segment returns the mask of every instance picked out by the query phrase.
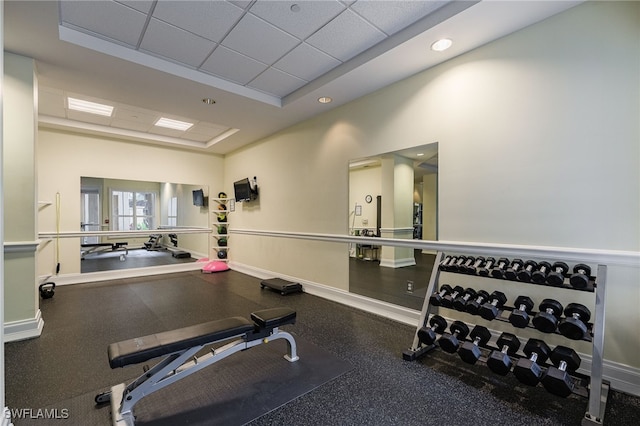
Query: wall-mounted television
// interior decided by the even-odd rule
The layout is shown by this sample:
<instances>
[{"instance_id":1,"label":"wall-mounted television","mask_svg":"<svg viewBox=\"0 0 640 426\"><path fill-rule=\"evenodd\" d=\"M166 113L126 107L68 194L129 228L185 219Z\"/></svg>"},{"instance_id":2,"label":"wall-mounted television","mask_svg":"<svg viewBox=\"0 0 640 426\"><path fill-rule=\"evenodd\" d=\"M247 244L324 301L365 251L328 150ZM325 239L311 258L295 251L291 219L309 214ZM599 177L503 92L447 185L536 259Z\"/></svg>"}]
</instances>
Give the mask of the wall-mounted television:
<instances>
[{"instance_id":1,"label":"wall-mounted television","mask_svg":"<svg viewBox=\"0 0 640 426\"><path fill-rule=\"evenodd\" d=\"M201 189L197 189L199 190L193 190L192 192L193 198L193 202L194 206L205 207L206 205L206 199L204 195L204 191Z\"/></svg>"},{"instance_id":2,"label":"wall-mounted television","mask_svg":"<svg viewBox=\"0 0 640 426\"><path fill-rule=\"evenodd\" d=\"M249 178L247 178L234 182L234 195L237 202L249 201L257 199L258 191L257 186L255 183L255 176L252 183Z\"/></svg>"}]
</instances>

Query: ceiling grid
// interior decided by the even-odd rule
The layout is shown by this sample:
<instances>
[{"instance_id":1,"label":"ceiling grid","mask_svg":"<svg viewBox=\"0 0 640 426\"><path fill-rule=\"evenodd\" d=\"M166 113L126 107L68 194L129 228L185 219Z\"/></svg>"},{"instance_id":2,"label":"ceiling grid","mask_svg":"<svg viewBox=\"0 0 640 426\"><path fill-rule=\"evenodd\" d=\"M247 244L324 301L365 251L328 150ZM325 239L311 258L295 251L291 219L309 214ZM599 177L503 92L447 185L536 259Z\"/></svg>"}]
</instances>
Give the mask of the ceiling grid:
<instances>
[{"instance_id":1,"label":"ceiling grid","mask_svg":"<svg viewBox=\"0 0 640 426\"><path fill-rule=\"evenodd\" d=\"M5 50L35 59L38 68L40 125L116 135L131 139L223 154L416 73L579 4L579 0L541 2L537 1L500 2L471 0L201 0L193 1L157 0L22 1L5 0ZM66 96L115 106L113 117L107 118L67 110ZM192 128L183 132L160 130L153 124L159 116L194 123ZM454 35L454 46L445 53L429 51L429 47L438 37ZM319 104L318 98L333 97L331 104ZM212 98L216 101L204 105L204 98Z\"/></svg>"}]
</instances>

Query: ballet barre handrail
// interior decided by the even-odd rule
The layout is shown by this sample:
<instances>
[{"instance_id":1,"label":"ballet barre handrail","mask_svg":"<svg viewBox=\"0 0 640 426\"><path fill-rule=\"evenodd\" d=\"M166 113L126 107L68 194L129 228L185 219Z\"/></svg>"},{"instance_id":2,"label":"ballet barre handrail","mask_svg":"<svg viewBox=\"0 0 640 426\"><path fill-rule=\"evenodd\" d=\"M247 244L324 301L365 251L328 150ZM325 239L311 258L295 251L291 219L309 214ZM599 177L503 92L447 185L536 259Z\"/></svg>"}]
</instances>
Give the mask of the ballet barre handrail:
<instances>
[{"instance_id":1,"label":"ballet barre handrail","mask_svg":"<svg viewBox=\"0 0 640 426\"><path fill-rule=\"evenodd\" d=\"M631 251L543 246L453 241L438 241L407 239L356 236L333 234L256 230L230 228L228 232L232 234L287 238L342 243L371 244L439 251L449 253L510 256L558 259L568 261L600 263L640 267L640 251Z\"/></svg>"},{"instance_id":2,"label":"ballet barre handrail","mask_svg":"<svg viewBox=\"0 0 640 426\"><path fill-rule=\"evenodd\" d=\"M168 228L144 230L120 231L76 231L46 232L41 232L37 235L40 239L55 238L72 238L83 237L100 236L111 237L115 236L122 237L132 236L134 237L139 236L146 237L153 234L159 234L163 235L172 234L186 234L209 233L213 232L211 228L190 227L178 227L176 228Z\"/></svg>"}]
</instances>

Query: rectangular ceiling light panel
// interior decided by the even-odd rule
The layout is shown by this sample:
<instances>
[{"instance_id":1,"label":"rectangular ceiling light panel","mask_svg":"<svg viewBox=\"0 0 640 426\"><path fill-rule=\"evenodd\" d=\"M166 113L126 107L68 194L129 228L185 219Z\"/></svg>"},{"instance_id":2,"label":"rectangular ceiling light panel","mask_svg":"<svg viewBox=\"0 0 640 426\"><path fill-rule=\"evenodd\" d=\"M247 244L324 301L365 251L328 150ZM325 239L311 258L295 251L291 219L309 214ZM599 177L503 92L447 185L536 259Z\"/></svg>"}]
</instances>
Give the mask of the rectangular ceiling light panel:
<instances>
[{"instance_id":1,"label":"rectangular ceiling light panel","mask_svg":"<svg viewBox=\"0 0 640 426\"><path fill-rule=\"evenodd\" d=\"M157 126L183 131L188 129L193 126L193 123L184 122L182 121L169 119L162 116L155 124Z\"/></svg>"},{"instance_id":2,"label":"rectangular ceiling light panel","mask_svg":"<svg viewBox=\"0 0 640 426\"><path fill-rule=\"evenodd\" d=\"M101 104L69 97L67 99L69 109L89 113L104 116L111 116L113 111L113 106Z\"/></svg>"}]
</instances>

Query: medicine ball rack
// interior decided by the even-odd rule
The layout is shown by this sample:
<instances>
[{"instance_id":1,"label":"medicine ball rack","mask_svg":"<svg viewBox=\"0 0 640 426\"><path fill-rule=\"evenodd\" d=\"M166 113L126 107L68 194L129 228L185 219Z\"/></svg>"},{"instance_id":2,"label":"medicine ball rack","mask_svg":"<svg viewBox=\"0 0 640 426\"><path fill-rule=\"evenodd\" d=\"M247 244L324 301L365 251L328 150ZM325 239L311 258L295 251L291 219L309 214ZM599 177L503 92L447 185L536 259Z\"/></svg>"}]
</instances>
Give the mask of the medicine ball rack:
<instances>
[{"instance_id":1,"label":"medicine ball rack","mask_svg":"<svg viewBox=\"0 0 640 426\"><path fill-rule=\"evenodd\" d=\"M569 270L562 271L562 282L549 289L558 288L593 293L595 297L595 310L592 322L586 324L588 331L585 337L577 340L589 342L592 350L591 368L588 375L573 372L569 374L574 383L573 393L588 399L588 407L582 422L583 426L603 423L604 416L610 385L608 381L603 380L603 368L605 293L607 266L599 264L597 268L597 276L588 275L588 284L577 288L569 284ZM459 255L446 255L442 252L438 252L435 259L434 266L429 282L419 321L411 347L403 352L403 359L409 361L418 359L437 347L437 342L425 344L420 341L418 332L425 327L433 328L433 320L438 308L431 301L431 296L439 292L440 273L455 274L455 272L441 270L443 259ZM545 284L505 279L478 275L475 269L462 268L462 272L492 287L516 284L523 286L539 286ZM498 314L493 321L509 323L508 316L519 307L504 305L499 307ZM487 362L486 350L501 350L500 345L483 344L478 347L483 349L479 362ZM514 328L514 334L531 330L544 336L546 335L529 324L522 328ZM513 359L529 358L521 350L509 354ZM475 341L465 335L464 339L460 338L460 344ZM468 313L461 313L464 318L477 318ZM429 333L442 334L444 330L440 328ZM541 363L541 367L548 369L552 364ZM563 336L557 331L553 331L554 335ZM531 318L537 313L531 312Z\"/></svg>"},{"instance_id":2,"label":"medicine ball rack","mask_svg":"<svg viewBox=\"0 0 640 426\"><path fill-rule=\"evenodd\" d=\"M218 198L212 198L217 204L217 209L212 210L212 226L216 232L211 236L216 240L212 248L215 252L216 260L226 262L229 248L228 245L228 219L229 213L234 210L229 208L228 206L230 199L221 191Z\"/></svg>"}]
</instances>

